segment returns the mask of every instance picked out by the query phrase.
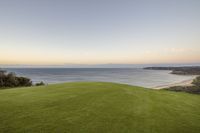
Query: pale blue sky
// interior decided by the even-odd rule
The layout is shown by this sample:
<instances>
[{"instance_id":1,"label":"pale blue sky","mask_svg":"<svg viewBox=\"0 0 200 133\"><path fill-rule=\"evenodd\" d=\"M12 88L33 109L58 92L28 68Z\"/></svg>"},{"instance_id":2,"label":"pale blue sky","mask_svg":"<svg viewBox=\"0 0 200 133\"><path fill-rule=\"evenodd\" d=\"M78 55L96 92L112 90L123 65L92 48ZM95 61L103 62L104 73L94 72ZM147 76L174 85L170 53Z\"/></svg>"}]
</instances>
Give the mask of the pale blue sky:
<instances>
[{"instance_id":1,"label":"pale blue sky","mask_svg":"<svg viewBox=\"0 0 200 133\"><path fill-rule=\"evenodd\" d=\"M76 64L95 64L118 63L126 64L171 63L191 63L200 62L200 0L0 0L0 64Z\"/></svg>"}]
</instances>

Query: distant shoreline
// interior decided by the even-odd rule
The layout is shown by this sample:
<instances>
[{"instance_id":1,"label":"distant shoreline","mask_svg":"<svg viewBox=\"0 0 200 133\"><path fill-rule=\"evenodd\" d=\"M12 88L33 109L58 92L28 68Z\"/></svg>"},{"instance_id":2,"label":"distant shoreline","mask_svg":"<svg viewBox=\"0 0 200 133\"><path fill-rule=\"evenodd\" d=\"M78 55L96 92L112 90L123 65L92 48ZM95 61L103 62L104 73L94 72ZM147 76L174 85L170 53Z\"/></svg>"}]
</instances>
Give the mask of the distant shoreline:
<instances>
[{"instance_id":1,"label":"distant shoreline","mask_svg":"<svg viewBox=\"0 0 200 133\"><path fill-rule=\"evenodd\" d=\"M200 66L185 66L181 67L147 67L143 69L152 70L170 70L172 71L171 74L184 75L200 75Z\"/></svg>"},{"instance_id":2,"label":"distant shoreline","mask_svg":"<svg viewBox=\"0 0 200 133\"><path fill-rule=\"evenodd\" d=\"M185 86L185 87L189 86L193 86L192 84L193 80L199 76L200 74L200 66L185 66L181 67L147 67L143 69L152 70L170 70L171 72L171 74L180 75L188 75L192 76L192 78L188 80L185 80L180 82L164 85L153 87L153 89L161 89L173 87L178 86Z\"/></svg>"},{"instance_id":3,"label":"distant shoreline","mask_svg":"<svg viewBox=\"0 0 200 133\"><path fill-rule=\"evenodd\" d=\"M186 80L179 82L176 83L163 85L159 86L153 87L153 89L162 89L176 86L192 86L192 83L195 78L199 76L197 75L196 75L191 78L193 79Z\"/></svg>"}]
</instances>

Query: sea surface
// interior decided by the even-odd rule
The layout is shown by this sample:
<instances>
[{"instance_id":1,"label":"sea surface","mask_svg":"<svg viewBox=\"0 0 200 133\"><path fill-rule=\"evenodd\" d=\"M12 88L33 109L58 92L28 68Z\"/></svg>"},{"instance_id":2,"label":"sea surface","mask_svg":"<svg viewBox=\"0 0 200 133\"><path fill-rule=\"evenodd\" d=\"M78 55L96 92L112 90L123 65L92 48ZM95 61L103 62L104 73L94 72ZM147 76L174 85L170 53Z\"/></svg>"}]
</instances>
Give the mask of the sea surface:
<instances>
[{"instance_id":1,"label":"sea surface","mask_svg":"<svg viewBox=\"0 0 200 133\"><path fill-rule=\"evenodd\" d=\"M146 87L150 88L160 86L177 83L184 81L190 80L194 77L192 76L187 76L170 74L171 71L165 70L147 70L140 68L7 68L5 69L9 72L15 72L16 74L20 76L24 76L30 78L34 83L42 81L48 84L79 81L96 81L111 82L120 83L139 86Z\"/></svg>"}]
</instances>

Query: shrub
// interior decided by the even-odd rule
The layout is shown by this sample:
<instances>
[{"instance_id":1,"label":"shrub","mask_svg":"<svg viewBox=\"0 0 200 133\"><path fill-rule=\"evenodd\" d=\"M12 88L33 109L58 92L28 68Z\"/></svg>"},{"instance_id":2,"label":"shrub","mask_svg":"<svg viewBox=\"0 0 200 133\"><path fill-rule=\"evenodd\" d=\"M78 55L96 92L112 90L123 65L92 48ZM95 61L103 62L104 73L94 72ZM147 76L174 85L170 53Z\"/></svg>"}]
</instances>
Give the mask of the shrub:
<instances>
[{"instance_id":1,"label":"shrub","mask_svg":"<svg viewBox=\"0 0 200 133\"><path fill-rule=\"evenodd\" d=\"M198 76L198 77L194 79L192 83L194 85L192 86L176 86L164 89L167 90L179 92L186 92L196 94L200 94L200 76Z\"/></svg>"},{"instance_id":2,"label":"shrub","mask_svg":"<svg viewBox=\"0 0 200 133\"><path fill-rule=\"evenodd\" d=\"M197 78L193 80L192 84L198 87L200 87L200 76L197 77Z\"/></svg>"},{"instance_id":3,"label":"shrub","mask_svg":"<svg viewBox=\"0 0 200 133\"><path fill-rule=\"evenodd\" d=\"M40 83L36 83L35 85L37 86L41 86L45 85L45 83L41 81Z\"/></svg>"},{"instance_id":4,"label":"shrub","mask_svg":"<svg viewBox=\"0 0 200 133\"><path fill-rule=\"evenodd\" d=\"M184 92L196 94L200 94L200 88L196 86L176 86L168 88L164 89L167 90L179 92Z\"/></svg>"},{"instance_id":5,"label":"shrub","mask_svg":"<svg viewBox=\"0 0 200 133\"><path fill-rule=\"evenodd\" d=\"M18 86L31 86L32 85L32 81L28 78L24 77L17 77L18 81L19 81Z\"/></svg>"},{"instance_id":6,"label":"shrub","mask_svg":"<svg viewBox=\"0 0 200 133\"><path fill-rule=\"evenodd\" d=\"M13 87L26 86L30 86L32 85L32 81L28 78L24 77L17 77L16 74L11 72L12 73L7 73L6 71L2 70L0 70L0 87Z\"/></svg>"},{"instance_id":7,"label":"shrub","mask_svg":"<svg viewBox=\"0 0 200 133\"><path fill-rule=\"evenodd\" d=\"M13 87L18 86L18 82L19 83L17 78L15 74L16 73L8 73L5 77L4 83L5 87Z\"/></svg>"},{"instance_id":8,"label":"shrub","mask_svg":"<svg viewBox=\"0 0 200 133\"><path fill-rule=\"evenodd\" d=\"M0 87L3 86L4 86L5 80L5 75L6 71L0 70Z\"/></svg>"}]
</instances>

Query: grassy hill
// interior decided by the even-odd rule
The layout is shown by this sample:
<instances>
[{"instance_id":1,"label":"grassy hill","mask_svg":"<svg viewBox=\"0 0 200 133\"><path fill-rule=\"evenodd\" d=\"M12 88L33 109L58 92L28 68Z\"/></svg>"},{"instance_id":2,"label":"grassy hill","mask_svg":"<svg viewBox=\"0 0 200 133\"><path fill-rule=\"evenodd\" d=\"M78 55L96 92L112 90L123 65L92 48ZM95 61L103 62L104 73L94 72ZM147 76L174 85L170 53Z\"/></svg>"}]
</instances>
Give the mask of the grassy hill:
<instances>
[{"instance_id":1,"label":"grassy hill","mask_svg":"<svg viewBox=\"0 0 200 133\"><path fill-rule=\"evenodd\" d=\"M65 132L70 133L128 133L200 133L200 95L196 95L190 94L156 90L152 90L139 87L112 83L92 82L79 82L77 83L69 83L35 87L10 89L0 90L0 132L13 133L21 132L33 133L43 132L52 133L61 133Z\"/></svg>"}]
</instances>

